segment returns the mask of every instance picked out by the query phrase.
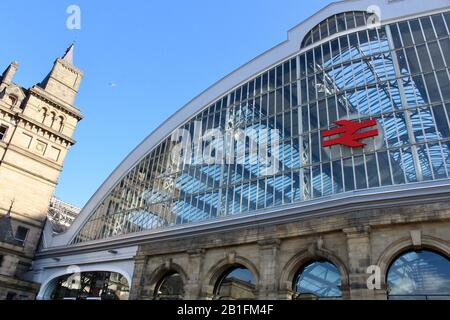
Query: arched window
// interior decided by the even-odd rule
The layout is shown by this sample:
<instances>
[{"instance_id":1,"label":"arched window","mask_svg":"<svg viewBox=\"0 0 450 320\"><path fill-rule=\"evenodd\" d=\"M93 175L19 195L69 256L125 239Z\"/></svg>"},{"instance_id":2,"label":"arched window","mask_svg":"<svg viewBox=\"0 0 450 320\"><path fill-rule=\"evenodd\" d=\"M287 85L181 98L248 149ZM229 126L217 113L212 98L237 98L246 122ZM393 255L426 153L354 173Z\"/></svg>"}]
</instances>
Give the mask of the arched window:
<instances>
[{"instance_id":1,"label":"arched window","mask_svg":"<svg viewBox=\"0 0 450 320\"><path fill-rule=\"evenodd\" d=\"M233 300L252 300L256 298L255 296L256 282L254 277L252 273L246 268L240 265L232 267L223 273L216 285L214 299Z\"/></svg>"},{"instance_id":2,"label":"arched window","mask_svg":"<svg viewBox=\"0 0 450 320\"><path fill-rule=\"evenodd\" d=\"M48 115L48 110L46 108L42 108L41 111L41 123L43 123L44 124Z\"/></svg>"},{"instance_id":3,"label":"arched window","mask_svg":"<svg viewBox=\"0 0 450 320\"><path fill-rule=\"evenodd\" d=\"M119 273L100 271L94 271L88 272L69 274L57 278L51 281L47 288L43 298L46 300L127 300L129 296L129 285L127 279Z\"/></svg>"},{"instance_id":4,"label":"arched window","mask_svg":"<svg viewBox=\"0 0 450 320\"><path fill-rule=\"evenodd\" d=\"M388 293L389 299L450 299L450 262L449 258L429 250L423 250L419 251L409 251L402 254L394 260L388 270L387 275Z\"/></svg>"},{"instance_id":5,"label":"arched window","mask_svg":"<svg viewBox=\"0 0 450 320\"><path fill-rule=\"evenodd\" d=\"M64 127L64 117L60 116L58 118L57 128L58 132L62 132L62 131Z\"/></svg>"},{"instance_id":6,"label":"arched window","mask_svg":"<svg viewBox=\"0 0 450 320\"><path fill-rule=\"evenodd\" d=\"M184 296L184 284L182 278L180 274L176 272L170 272L163 277L160 281L156 287L155 294L155 300L182 300Z\"/></svg>"},{"instance_id":7,"label":"arched window","mask_svg":"<svg viewBox=\"0 0 450 320\"><path fill-rule=\"evenodd\" d=\"M53 112L51 112L50 115L50 125L49 125L51 128L55 128L54 127L56 120L56 114Z\"/></svg>"},{"instance_id":8,"label":"arched window","mask_svg":"<svg viewBox=\"0 0 450 320\"><path fill-rule=\"evenodd\" d=\"M340 286L341 284L341 276L335 265L327 261L314 261L301 268L294 280L294 289L300 299L308 297L313 298L326 298L330 299L335 298L340 298L342 295Z\"/></svg>"}]
</instances>

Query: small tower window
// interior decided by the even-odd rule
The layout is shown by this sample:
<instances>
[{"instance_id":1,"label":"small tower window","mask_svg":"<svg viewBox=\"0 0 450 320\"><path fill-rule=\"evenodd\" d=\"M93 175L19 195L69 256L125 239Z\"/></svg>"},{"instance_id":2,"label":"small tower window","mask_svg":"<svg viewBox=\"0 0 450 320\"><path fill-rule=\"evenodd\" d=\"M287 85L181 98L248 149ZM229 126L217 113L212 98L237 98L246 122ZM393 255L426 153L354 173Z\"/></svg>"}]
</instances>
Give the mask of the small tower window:
<instances>
[{"instance_id":1,"label":"small tower window","mask_svg":"<svg viewBox=\"0 0 450 320\"><path fill-rule=\"evenodd\" d=\"M8 96L9 102L11 105L11 106L15 106L16 105L18 100L17 96L13 95L10 95Z\"/></svg>"},{"instance_id":2,"label":"small tower window","mask_svg":"<svg viewBox=\"0 0 450 320\"><path fill-rule=\"evenodd\" d=\"M7 131L8 131L8 127L4 125L0 125L0 141L3 141L5 139Z\"/></svg>"},{"instance_id":3,"label":"small tower window","mask_svg":"<svg viewBox=\"0 0 450 320\"><path fill-rule=\"evenodd\" d=\"M17 229L15 236L15 239L20 242L23 246L25 242L29 231L29 229L21 226L20 225Z\"/></svg>"}]
</instances>

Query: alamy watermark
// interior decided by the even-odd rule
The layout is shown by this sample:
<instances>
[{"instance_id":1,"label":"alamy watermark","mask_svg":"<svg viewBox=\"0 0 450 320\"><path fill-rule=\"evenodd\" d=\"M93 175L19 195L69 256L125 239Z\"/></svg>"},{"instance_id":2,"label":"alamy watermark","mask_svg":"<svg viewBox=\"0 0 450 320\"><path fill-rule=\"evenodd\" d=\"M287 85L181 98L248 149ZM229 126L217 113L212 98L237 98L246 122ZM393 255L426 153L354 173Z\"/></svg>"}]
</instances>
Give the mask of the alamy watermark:
<instances>
[{"instance_id":1,"label":"alamy watermark","mask_svg":"<svg viewBox=\"0 0 450 320\"><path fill-rule=\"evenodd\" d=\"M77 5L72 4L67 7L66 12L69 16L67 17L66 24L67 29L72 30L80 30L81 28L81 8Z\"/></svg>"}]
</instances>

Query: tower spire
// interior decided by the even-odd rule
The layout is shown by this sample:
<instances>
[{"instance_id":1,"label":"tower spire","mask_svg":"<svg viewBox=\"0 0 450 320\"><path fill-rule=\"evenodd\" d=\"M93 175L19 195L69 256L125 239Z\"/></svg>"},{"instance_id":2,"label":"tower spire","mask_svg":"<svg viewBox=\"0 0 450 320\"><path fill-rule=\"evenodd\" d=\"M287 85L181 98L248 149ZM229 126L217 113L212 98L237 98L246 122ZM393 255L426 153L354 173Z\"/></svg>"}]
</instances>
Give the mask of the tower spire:
<instances>
[{"instance_id":1,"label":"tower spire","mask_svg":"<svg viewBox=\"0 0 450 320\"><path fill-rule=\"evenodd\" d=\"M64 61L70 64L73 64L74 45L74 43L73 42L66 50L64 54L61 58Z\"/></svg>"}]
</instances>

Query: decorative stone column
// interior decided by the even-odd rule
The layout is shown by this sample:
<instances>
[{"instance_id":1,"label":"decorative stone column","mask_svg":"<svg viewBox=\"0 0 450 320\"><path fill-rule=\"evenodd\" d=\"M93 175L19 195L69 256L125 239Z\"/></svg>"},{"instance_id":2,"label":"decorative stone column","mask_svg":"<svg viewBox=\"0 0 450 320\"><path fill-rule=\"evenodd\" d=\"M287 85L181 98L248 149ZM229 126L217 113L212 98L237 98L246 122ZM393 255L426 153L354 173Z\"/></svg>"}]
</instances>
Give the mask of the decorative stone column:
<instances>
[{"instance_id":1,"label":"decorative stone column","mask_svg":"<svg viewBox=\"0 0 450 320\"><path fill-rule=\"evenodd\" d=\"M145 272L147 264L148 258L147 256L136 256L134 260L134 269L132 281L130 285L130 294L129 299L134 300L143 299L143 289L145 278Z\"/></svg>"},{"instance_id":2,"label":"decorative stone column","mask_svg":"<svg viewBox=\"0 0 450 320\"><path fill-rule=\"evenodd\" d=\"M281 240L277 239L270 239L268 240L263 240L258 242L260 255L259 263L259 267L260 277L258 286L259 290L258 294L257 299L275 300L280 298L278 290L279 273L280 273L278 262L278 258Z\"/></svg>"},{"instance_id":3,"label":"decorative stone column","mask_svg":"<svg viewBox=\"0 0 450 320\"><path fill-rule=\"evenodd\" d=\"M349 298L353 300L358 300L375 299L375 294L373 290L369 290L367 286L367 281L370 275L366 272L371 263L370 228L369 226L364 226L362 227L355 227L343 229L343 231L347 236L347 241L348 255L350 295Z\"/></svg>"},{"instance_id":4,"label":"decorative stone column","mask_svg":"<svg viewBox=\"0 0 450 320\"><path fill-rule=\"evenodd\" d=\"M192 300L199 299L201 294L202 282L201 276L203 269L203 265L205 249L196 249L194 250L188 250L188 257L187 274L189 275L189 279L185 286L185 299Z\"/></svg>"}]
</instances>

